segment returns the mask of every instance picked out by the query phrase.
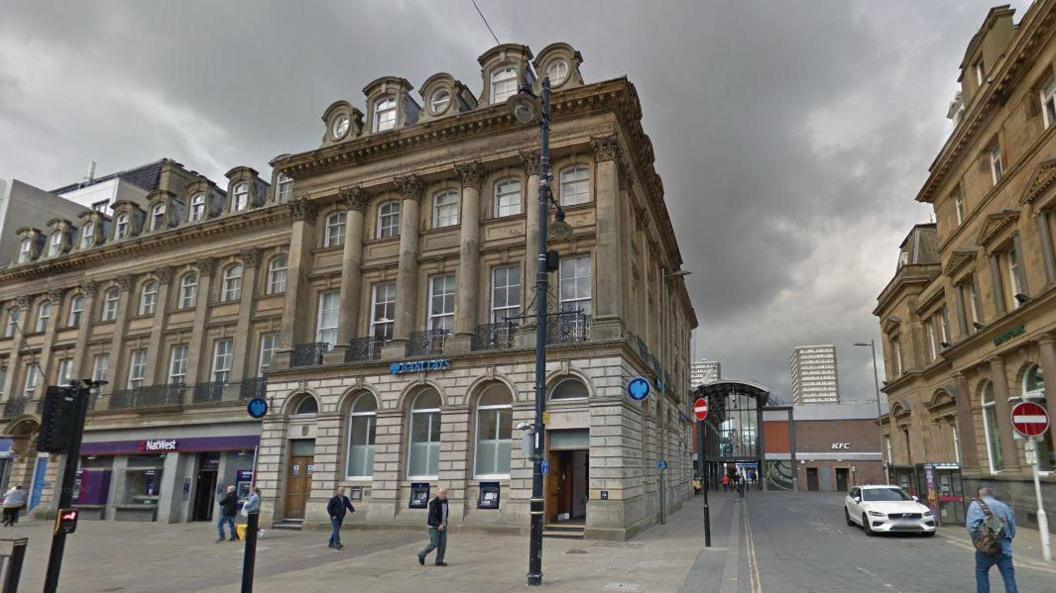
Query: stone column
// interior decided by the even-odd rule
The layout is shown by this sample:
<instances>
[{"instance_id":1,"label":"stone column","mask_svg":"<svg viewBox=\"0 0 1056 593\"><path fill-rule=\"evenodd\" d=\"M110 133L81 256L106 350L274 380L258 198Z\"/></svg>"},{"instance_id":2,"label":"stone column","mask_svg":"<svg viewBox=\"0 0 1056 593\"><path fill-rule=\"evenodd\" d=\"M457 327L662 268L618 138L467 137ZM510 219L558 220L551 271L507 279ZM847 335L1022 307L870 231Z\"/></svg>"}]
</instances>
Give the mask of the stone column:
<instances>
[{"instance_id":1,"label":"stone column","mask_svg":"<svg viewBox=\"0 0 1056 593\"><path fill-rule=\"evenodd\" d=\"M957 393L955 397L956 405L958 438L960 446L961 460L961 467L974 470L978 468L978 453L976 441L974 418L972 413L971 394L967 378L963 373L958 372L953 375Z\"/></svg>"},{"instance_id":2,"label":"stone column","mask_svg":"<svg viewBox=\"0 0 1056 593\"><path fill-rule=\"evenodd\" d=\"M371 496L369 504L369 513L371 522L391 522L397 513L397 509L406 507L407 501L400 501L400 483L405 470L404 463L406 459L403 446L408 426L403 411L398 409L379 409L376 418L377 423Z\"/></svg>"},{"instance_id":3,"label":"stone column","mask_svg":"<svg viewBox=\"0 0 1056 593\"><path fill-rule=\"evenodd\" d=\"M124 350L130 306L132 305L132 296L131 291L134 284L134 276L129 274L116 279L119 290L118 306L109 349L112 379L108 387L108 393L123 389L127 381L127 369L124 365L126 361Z\"/></svg>"},{"instance_id":4,"label":"stone column","mask_svg":"<svg viewBox=\"0 0 1056 593\"><path fill-rule=\"evenodd\" d=\"M622 311L622 278L620 262L620 222L618 198L618 173L619 143L615 136L600 138L591 138L591 145L594 151L596 164L594 181L596 198L595 215L597 234L597 241L594 276L595 287L591 335L599 339L611 339L621 337L620 318Z\"/></svg>"},{"instance_id":5,"label":"stone column","mask_svg":"<svg viewBox=\"0 0 1056 593\"><path fill-rule=\"evenodd\" d=\"M472 337L479 322L479 296L480 253L479 248L480 222L480 186L482 173L479 161L456 165L456 170L461 179L462 187L461 201L460 256L457 275L455 318L455 338L449 343L451 353L470 351Z\"/></svg>"},{"instance_id":6,"label":"stone column","mask_svg":"<svg viewBox=\"0 0 1056 593\"><path fill-rule=\"evenodd\" d=\"M18 327L14 333L12 339L11 353L8 360L8 366L3 387L3 393L8 401L17 395L14 392L17 387L15 382L19 372L20 353L24 343L24 334L25 324L30 315L30 299L26 296L21 296L16 299L16 303L13 307L9 307L7 311L8 319L14 309L19 311Z\"/></svg>"},{"instance_id":7,"label":"stone column","mask_svg":"<svg viewBox=\"0 0 1056 593\"><path fill-rule=\"evenodd\" d=\"M216 260L212 258L204 258L197 261L195 265L198 271L198 285L191 337L188 347L188 356L186 374L186 384L193 387L199 381L203 355L208 361L207 346L205 342L211 294L211 284L216 266Z\"/></svg>"},{"instance_id":8,"label":"stone column","mask_svg":"<svg viewBox=\"0 0 1056 593\"><path fill-rule=\"evenodd\" d=\"M339 322L338 329L337 342L333 350L325 355L325 361L330 364L343 362L351 340L357 337L362 283L361 267L363 256L363 246L365 211L370 197L361 187L351 187L340 190L340 196L346 207L346 220L341 273Z\"/></svg>"},{"instance_id":9,"label":"stone column","mask_svg":"<svg viewBox=\"0 0 1056 593\"><path fill-rule=\"evenodd\" d=\"M41 385L51 384L51 374L57 362L52 355L58 324L61 317L65 289L51 289L45 297L51 304L51 315L45 328L45 333L40 356L40 371L42 376L40 377Z\"/></svg>"},{"instance_id":10,"label":"stone column","mask_svg":"<svg viewBox=\"0 0 1056 593\"><path fill-rule=\"evenodd\" d=\"M1019 451L1012 433L1009 400L1009 392L1004 361L1000 356L995 356L989 360L991 380L994 387L995 413L997 421L999 436L1002 452L1002 470L1018 470L1020 464Z\"/></svg>"},{"instance_id":11,"label":"stone column","mask_svg":"<svg viewBox=\"0 0 1056 593\"><path fill-rule=\"evenodd\" d=\"M527 303L531 302L536 283L538 248L539 250L538 234L540 221L538 204L540 183L540 160L539 153L535 151L521 151L520 158L527 177L523 207L526 214L526 222L525 231L526 235L523 284L525 294L522 302ZM535 326L535 319L533 315L525 320L526 325Z\"/></svg>"},{"instance_id":12,"label":"stone column","mask_svg":"<svg viewBox=\"0 0 1056 593\"><path fill-rule=\"evenodd\" d=\"M1056 337L1051 334L1046 334L1038 339L1040 354L1040 364L1044 380L1052 382L1045 385L1051 384L1056 386ZM1047 393L1048 389L1046 389L1046 405L1050 418L1056 418L1056 390L1052 396ZM1054 446L1056 446L1056 432L1050 427L1046 434L1046 438L1052 439Z\"/></svg>"},{"instance_id":13,"label":"stone column","mask_svg":"<svg viewBox=\"0 0 1056 593\"><path fill-rule=\"evenodd\" d=\"M80 323L78 328L75 346L75 356L79 357L75 364L75 371L78 378L86 378L91 376L92 370L91 366L92 362L87 345L89 336L91 332L92 323L95 318L94 311L94 304L98 286L92 281L83 281L80 286L79 290L84 299L83 310Z\"/></svg>"},{"instance_id":14,"label":"stone column","mask_svg":"<svg viewBox=\"0 0 1056 593\"><path fill-rule=\"evenodd\" d=\"M314 237L316 212L314 207L306 198L302 197L288 203L292 221L291 235L288 258L288 269L279 349L273 359L271 368L278 369L289 368L294 347L304 339L305 325L310 307L305 306L308 286L307 276L311 268L311 251L314 244ZM299 311L298 304L303 310Z\"/></svg>"},{"instance_id":15,"label":"stone column","mask_svg":"<svg viewBox=\"0 0 1056 593\"><path fill-rule=\"evenodd\" d=\"M448 488L449 494L449 514L454 523L459 523L463 520L470 501L467 500L467 471L470 458L468 447L472 441L469 431L471 425L470 410L466 405L454 405L445 407L441 415L441 440L437 482Z\"/></svg>"},{"instance_id":16,"label":"stone column","mask_svg":"<svg viewBox=\"0 0 1056 593\"><path fill-rule=\"evenodd\" d=\"M148 362L144 378L144 385L155 385L168 383L168 371L164 350L164 334L168 321L169 290L173 274L172 267L163 267L155 271L158 283L157 302L149 343Z\"/></svg>"},{"instance_id":17,"label":"stone column","mask_svg":"<svg viewBox=\"0 0 1056 593\"><path fill-rule=\"evenodd\" d=\"M1054 247L1053 239L1049 224L1049 213L1039 213L1035 218L1039 233L1047 284L1050 284L1056 280L1056 247Z\"/></svg>"},{"instance_id":18,"label":"stone column","mask_svg":"<svg viewBox=\"0 0 1056 593\"><path fill-rule=\"evenodd\" d=\"M260 260L260 250L256 248L250 248L240 253L243 266L243 278L238 317L233 344L232 367L230 377L230 382L239 382L244 379L252 377L253 371L246 372L246 368L253 369L252 365L247 362L249 355L253 350L251 343L253 337L251 329L251 324L255 301L255 293L257 282L257 270Z\"/></svg>"},{"instance_id":19,"label":"stone column","mask_svg":"<svg viewBox=\"0 0 1056 593\"><path fill-rule=\"evenodd\" d=\"M424 192L424 184L418 176L413 175L394 179L403 197L401 207L399 261L397 279L397 300L392 345L384 348L383 356L387 358L405 356L405 348L411 333L416 330L418 305L417 300L418 259L419 245L419 204Z\"/></svg>"}]
</instances>

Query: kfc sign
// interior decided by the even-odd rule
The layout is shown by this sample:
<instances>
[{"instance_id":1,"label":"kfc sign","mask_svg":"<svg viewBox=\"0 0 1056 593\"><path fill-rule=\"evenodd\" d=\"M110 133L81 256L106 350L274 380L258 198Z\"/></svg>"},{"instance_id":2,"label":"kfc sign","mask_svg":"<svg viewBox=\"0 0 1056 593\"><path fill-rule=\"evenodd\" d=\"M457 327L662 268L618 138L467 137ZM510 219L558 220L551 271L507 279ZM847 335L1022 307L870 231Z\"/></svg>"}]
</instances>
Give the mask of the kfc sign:
<instances>
[{"instance_id":1,"label":"kfc sign","mask_svg":"<svg viewBox=\"0 0 1056 593\"><path fill-rule=\"evenodd\" d=\"M145 440L140 442L139 447L139 451L148 453L152 452L159 453L172 452L177 450L177 440L156 439L154 440Z\"/></svg>"},{"instance_id":2,"label":"kfc sign","mask_svg":"<svg viewBox=\"0 0 1056 593\"><path fill-rule=\"evenodd\" d=\"M833 450L849 450L851 444L848 442L835 442L830 445Z\"/></svg>"}]
</instances>

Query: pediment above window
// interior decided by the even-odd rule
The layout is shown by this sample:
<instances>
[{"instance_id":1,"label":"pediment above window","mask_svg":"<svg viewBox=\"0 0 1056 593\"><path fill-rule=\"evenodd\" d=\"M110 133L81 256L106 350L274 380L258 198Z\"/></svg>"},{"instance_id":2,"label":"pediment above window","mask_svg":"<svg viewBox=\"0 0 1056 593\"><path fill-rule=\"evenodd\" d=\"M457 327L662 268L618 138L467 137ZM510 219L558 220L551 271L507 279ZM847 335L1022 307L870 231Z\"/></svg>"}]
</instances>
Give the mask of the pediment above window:
<instances>
[{"instance_id":1,"label":"pediment above window","mask_svg":"<svg viewBox=\"0 0 1056 593\"><path fill-rule=\"evenodd\" d=\"M1045 202L1049 202L1056 194L1053 190L1056 189L1056 158L1043 162L1037 165L1033 173L1025 191L1020 199L1020 204L1035 203L1040 198L1044 196ZM1040 202L1037 206L1041 206Z\"/></svg>"},{"instance_id":2,"label":"pediment above window","mask_svg":"<svg viewBox=\"0 0 1056 593\"><path fill-rule=\"evenodd\" d=\"M1019 210L1013 209L1007 209L988 215L985 220L977 241L978 245L985 247L989 246L1007 230L1014 226L1017 222L1019 217Z\"/></svg>"},{"instance_id":3,"label":"pediment above window","mask_svg":"<svg viewBox=\"0 0 1056 593\"><path fill-rule=\"evenodd\" d=\"M959 250L953 252L942 273L947 276L952 276L956 275L958 271L969 265L973 264L976 258L976 251L963 250Z\"/></svg>"},{"instance_id":4,"label":"pediment above window","mask_svg":"<svg viewBox=\"0 0 1056 593\"><path fill-rule=\"evenodd\" d=\"M896 333L900 330L901 320L895 316L890 316L882 321L882 331L888 335Z\"/></svg>"}]
</instances>

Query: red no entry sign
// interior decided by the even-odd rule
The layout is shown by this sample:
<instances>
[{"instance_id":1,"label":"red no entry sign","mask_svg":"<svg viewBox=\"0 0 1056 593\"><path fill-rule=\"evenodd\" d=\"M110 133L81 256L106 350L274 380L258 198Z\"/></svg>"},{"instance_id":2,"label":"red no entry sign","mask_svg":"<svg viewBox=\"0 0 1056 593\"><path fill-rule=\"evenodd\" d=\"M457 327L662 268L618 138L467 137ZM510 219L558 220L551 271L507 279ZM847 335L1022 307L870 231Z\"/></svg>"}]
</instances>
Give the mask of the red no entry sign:
<instances>
[{"instance_id":1,"label":"red no entry sign","mask_svg":"<svg viewBox=\"0 0 1056 593\"><path fill-rule=\"evenodd\" d=\"M1037 403L1031 402L1022 402L1013 407L1011 417L1013 428L1021 435L1028 438L1042 435L1049 427L1049 417L1045 408Z\"/></svg>"},{"instance_id":2,"label":"red no entry sign","mask_svg":"<svg viewBox=\"0 0 1056 593\"><path fill-rule=\"evenodd\" d=\"M703 421L707 418L708 412L708 401L704 398L699 398L695 401L694 408L694 412L695 416L698 421Z\"/></svg>"}]
</instances>

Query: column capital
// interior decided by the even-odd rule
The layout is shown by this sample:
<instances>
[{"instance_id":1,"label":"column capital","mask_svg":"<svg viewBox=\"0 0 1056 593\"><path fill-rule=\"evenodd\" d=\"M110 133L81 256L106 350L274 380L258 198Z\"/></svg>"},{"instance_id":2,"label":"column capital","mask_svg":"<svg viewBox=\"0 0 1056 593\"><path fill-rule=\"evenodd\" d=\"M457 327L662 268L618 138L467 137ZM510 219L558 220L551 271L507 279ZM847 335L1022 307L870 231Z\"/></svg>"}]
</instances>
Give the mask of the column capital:
<instances>
[{"instance_id":1,"label":"column capital","mask_svg":"<svg viewBox=\"0 0 1056 593\"><path fill-rule=\"evenodd\" d=\"M420 201L424 194L425 184L419 176L413 174L408 176L395 177L394 181L401 196L407 199L412 199L416 201Z\"/></svg>"},{"instance_id":2,"label":"column capital","mask_svg":"<svg viewBox=\"0 0 1056 593\"><path fill-rule=\"evenodd\" d=\"M118 285L122 292L129 292L131 289L135 281L135 276L132 274L126 274L118 277L114 282Z\"/></svg>"},{"instance_id":3,"label":"column capital","mask_svg":"<svg viewBox=\"0 0 1056 593\"><path fill-rule=\"evenodd\" d=\"M216 265L216 258L201 258L194 263L195 266L202 275L211 275L215 269Z\"/></svg>"},{"instance_id":4,"label":"column capital","mask_svg":"<svg viewBox=\"0 0 1056 593\"><path fill-rule=\"evenodd\" d=\"M347 209L365 213L370 197L367 191L360 186L347 186L342 188L338 192L339 198L341 202Z\"/></svg>"},{"instance_id":5,"label":"column capital","mask_svg":"<svg viewBox=\"0 0 1056 593\"><path fill-rule=\"evenodd\" d=\"M79 288L80 292L86 296L93 297L95 296L98 289L98 285L95 281L89 280L85 280L80 283Z\"/></svg>"},{"instance_id":6,"label":"column capital","mask_svg":"<svg viewBox=\"0 0 1056 593\"><path fill-rule=\"evenodd\" d=\"M521 165L524 169L527 175L540 175L540 156L538 151L530 150L519 152L519 157L521 161Z\"/></svg>"},{"instance_id":7,"label":"column capital","mask_svg":"<svg viewBox=\"0 0 1056 593\"><path fill-rule=\"evenodd\" d=\"M649 219L648 216L648 209L645 207L634 207L636 229L639 231L644 231L648 226Z\"/></svg>"},{"instance_id":8,"label":"column capital","mask_svg":"<svg viewBox=\"0 0 1056 593\"><path fill-rule=\"evenodd\" d=\"M315 208L308 199L302 196L287 203L292 217L296 221L303 221L315 218Z\"/></svg>"},{"instance_id":9,"label":"column capital","mask_svg":"<svg viewBox=\"0 0 1056 593\"><path fill-rule=\"evenodd\" d=\"M22 295L17 297L15 301L17 308L24 310L28 310L30 305L30 295Z\"/></svg>"},{"instance_id":10,"label":"column capital","mask_svg":"<svg viewBox=\"0 0 1056 593\"><path fill-rule=\"evenodd\" d=\"M596 162L618 160L620 148L616 135L604 137L592 137L590 140L591 147L594 152Z\"/></svg>"},{"instance_id":11,"label":"column capital","mask_svg":"<svg viewBox=\"0 0 1056 593\"><path fill-rule=\"evenodd\" d=\"M255 247L241 251L240 256L243 262L243 266L247 268L256 266L260 258L260 249Z\"/></svg>"},{"instance_id":12,"label":"column capital","mask_svg":"<svg viewBox=\"0 0 1056 593\"><path fill-rule=\"evenodd\" d=\"M1003 355L998 353L993 354L985 359L985 362L990 365L998 364L1003 366L1004 362Z\"/></svg>"},{"instance_id":13,"label":"column capital","mask_svg":"<svg viewBox=\"0 0 1056 593\"><path fill-rule=\"evenodd\" d=\"M483 168L479 161L468 161L470 162L460 163L453 166L460 179L463 186L473 187L479 189L483 175Z\"/></svg>"},{"instance_id":14,"label":"column capital","mask_svg":"<svg viewBox=\"0 0 1056 593\"><path fill-rule=\"evenodd\" d=\"M1039 345L1044 344L1051 344L1056 343L1056 336L1049 333L1045 333L1038 337L1036 341Z\"/></svg>"},{"instance_id":15,"label":"column capital","mask_svg":"<svg viewBox=\"0 0 1056 593\"><path fill-rule=\"evenodd\" d=\"M52 288L47 293L47 299L53 304L57 305L61 303L67 290L66 288Z\"/></svg>"},{"instance_id":16,"label":"column capital","mask_svg":"<svg viewBox=\"0 0 1056 593\"><path fill-rule=\"evenodd\" d=\"M160 284L168 284L171 282L173 275L173 268L170 266L164 266L157 269L155 273L157 277Z\"/></svg>"}]
</instances>

